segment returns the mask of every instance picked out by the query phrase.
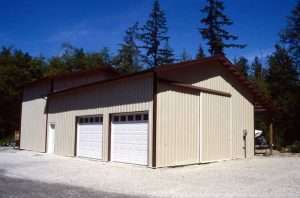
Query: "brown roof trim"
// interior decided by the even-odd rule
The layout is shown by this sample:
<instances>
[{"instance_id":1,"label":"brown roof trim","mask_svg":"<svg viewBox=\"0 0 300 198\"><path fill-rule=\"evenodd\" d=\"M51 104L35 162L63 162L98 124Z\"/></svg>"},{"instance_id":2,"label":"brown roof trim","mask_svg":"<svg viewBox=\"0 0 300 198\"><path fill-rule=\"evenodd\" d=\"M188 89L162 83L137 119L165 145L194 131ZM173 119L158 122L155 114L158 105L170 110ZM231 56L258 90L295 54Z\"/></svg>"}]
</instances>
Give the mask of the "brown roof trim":
<instances>
[{"instance_id":1,"label":"brown roof trim","mask_svg":"<svg viewBox=\"0 0 300 198\"><path fill-rule=\"evenodd\" d=\"M207 57L196 60L187 61L173 64L170 64L162 65L156 68L155 69L156 72L165 72L170 70L179 69L183 67L184 67L197 64L201 64L208 63L214 61L218 62L220 58L222 58L225 56L218 55L217 56Z\"/></svg>"},{"instance_id":2,"label":"brown roof trim","mask_svg":"<svg viewBox=\"0 0 300 198\"><path fill-rule=\"evenodd\" d=\"M275 110L274 104L273 106L272 101L263 94L261 92L255 83L252 82L247 79L246 78L237 68L231 61L224 56L222 55L218 55L216 56L208 57L197 60L188 61L175 64L163 65L155 69L156 72L163 72L176 69L179 69L183 67L190 66L197 64L200 64L209 63L213 61L219 62L222 65L233 75L234 75L237 80L245 87L246 87L251 94L255 97L256 97L255 100L257 100L264 106L271 111Z\"/></svg>"},{"instance_id":3,"label":"brown roof trim","mask_svg":"<svg viewBox=\"0 0 300 198\"><path fill-rule=\"evenodd\" d=\"M152 131L152 167L155 168L157 167L157 148L156 150L157 143L156 138L157 140L157 98L158 86L158 82L157 73L153 72L153 107L152 111L153 115L152 124L153 124Z\"/></svg>"},{"instance_id":4,"label":"brown roof trim","mask_svg":"<svg viewBox=\"0 0 300 198\"><path fill-rule=\"evenodd\" d=\"M250 81L238 70L236 66L229 61L226 57L220 55L219 60L231 74L235 76L238 81L243 85L252 93L254 97L257 97L254 99L257 103L258 102L265 107L270 111L274 111L275 109L275 108L270 98L267 98L259 89L255 83Z\"/></svg>"},{"instance_id":5,"label":"brown roof trim","mask_svg":"<svg viewBox=\"0 0 300 198\"><path fill-rule=\"evenodd\" d=\"M184 67L191 66L198 64L201 64L210 63L213 61L217 62L224 66L243 86L247 88L250 93L255 97L255 100L258 100L260 104L264 106L270 110L274 110L274 106L272 104L271 100L267 98L261 93L256 85L245 78L243 74L239 71L237 69L225 56L221 55L216 55L218 56L215 56L204 58L197 60L188 61L174 64L163 65L158 67L127 75L122 75L115 78L95 82L77 87L72 88L57 92L51 93L48 95L52 95L70 91L99 84L110 82L118 80L130 78L135 76L142 75L146 73L154 72L156 73L167 72L167 71L179 69ZM229 94L225 92L226 93L220 93L224 95L228 95ZM208 91L216 91L214 90L205 90ZM182 83L180 86L183 86ZM186 83L184 86L187 86ZM204 88L201 90L204 91ZM192 88L196 88L195 86Z\"/></svg>"},{"instance_id":6,"label":"brown roof trim","mask_svg":"<svg viewBox=\"0 0 300 198\"><path fill-rule=\"evenodd\" d=\"M63 73L52 76L48 76L34 81L28 83L23 86L24 87L29 86L34 84L43 82L55 79L59 79L69 77L79 76L83 75L87 75L92 74L96 72L106 72L114 74L117 76L119 76L121 75L120 72L119 72L111 66L109 65L102 65L98 67L93 69L83 70L71 72L63 72Z\"/></svg>"},{"instance_id":7,"label":"brown roof trim","mask_svg":"<svg viewBox=\"0 0 300 198\"><path fill-rule=\"evenodd\" d=\"M53 77L56 78L61 78L77 76L83 75L87 75L92 74L96 72L103 72L103 71L118 75L120 75L120 73L115 69L111 66L105 65L101 66L103 67L93 68L95 69L84 70L73 72L68 72L60 74L56 76Z\"/></svg>"},{"instance_id":8,"label":"brown roof trim","mask_svg":"<svg viewBox=\"0 0 300 198\"><path fill-rule=\"evenodd\" d=\"M116 81L121 80L127 79L133 77L140 76L148 74L153 73L153 71L151 68L150 70L146 70L139 72L131 74L125 75L120 76L115 78L99 81L94 82L92 83L86 84L76 87L74 87L72 88L54 92L48 94L48 96L60 94L73 91L76 90L84 88L101 84L103 84Z\"/></svg>"},{"instance_id":9,"label":"brown roof trim","mask_svg":"<svg viewBox=\"0 0 300 198\"><path fill-rule=\"evenodd\" d=\"M163 79L159 79L159 82L162 82L172 86L176 86L177 87L190 89L196 91L207 93L208 93L221 96L227 97L231 97L231 94L227 92L220 91L206 88L202 87L200 87L189 84L173 81L171 81Z\"/></svg>"}]
</instances>

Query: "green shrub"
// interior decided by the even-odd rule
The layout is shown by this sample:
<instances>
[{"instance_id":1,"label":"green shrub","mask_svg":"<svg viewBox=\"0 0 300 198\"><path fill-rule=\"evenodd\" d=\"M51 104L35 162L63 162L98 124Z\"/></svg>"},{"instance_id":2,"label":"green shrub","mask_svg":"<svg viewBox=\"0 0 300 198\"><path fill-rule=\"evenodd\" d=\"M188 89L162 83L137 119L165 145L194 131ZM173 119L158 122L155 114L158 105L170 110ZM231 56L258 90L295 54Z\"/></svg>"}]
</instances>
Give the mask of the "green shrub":
<instances>
[{"instance_id":1,"label":"green shrub","mask_svg":"<svg viewBox=\"0 0 300 198\"><path fill-rule=\"evenodd\" d=\"M11 144L12 140L11 138L3 138L1 139L0 140L0 146L9 146Z\"/></svg>"},{"instance_id":2,"label":"green shrub","mask_svg":"<svg viewBox=\"0 0 300 198\"><path fill-rule=\"evenodd\" d=\"M300 153L300 141L297 141L292 144L293 145L288 146L289 151L293 153Z\"/></svg>"}]
</instances>

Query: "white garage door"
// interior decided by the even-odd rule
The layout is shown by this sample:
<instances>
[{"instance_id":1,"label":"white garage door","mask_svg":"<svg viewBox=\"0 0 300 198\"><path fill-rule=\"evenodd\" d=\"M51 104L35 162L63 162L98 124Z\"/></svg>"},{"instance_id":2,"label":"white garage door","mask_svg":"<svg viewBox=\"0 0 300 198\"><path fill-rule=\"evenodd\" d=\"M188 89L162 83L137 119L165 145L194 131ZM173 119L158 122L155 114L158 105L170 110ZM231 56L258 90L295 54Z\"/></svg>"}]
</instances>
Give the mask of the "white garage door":
<instances>
[{"instance_id":1,"label":"white garage door","mask_svg":"<svg viewBox=\"0 0 300 198\"><path fill-rule=\"evenodd\" d=\"M77 132L77 156L98 159L102 159L102 138L103 134L102 130L103 126L102 124L103 120L102 117L98 116L90 116L88 117L83 117L79 118Z\"/></svg>"},{"instance_id":2,"label":"white garage door","mask_svg":"<svg viewBox=\"0 0 300 198\"><path fill-rule=\"evenodd\" d=\"M148 113L138 113L140 114L121 115L117 115L113 116L112 122L111 133L111 159L112 161L128 163L143 165L147 165L148 155Z\"/></svg>"}]
</instances>

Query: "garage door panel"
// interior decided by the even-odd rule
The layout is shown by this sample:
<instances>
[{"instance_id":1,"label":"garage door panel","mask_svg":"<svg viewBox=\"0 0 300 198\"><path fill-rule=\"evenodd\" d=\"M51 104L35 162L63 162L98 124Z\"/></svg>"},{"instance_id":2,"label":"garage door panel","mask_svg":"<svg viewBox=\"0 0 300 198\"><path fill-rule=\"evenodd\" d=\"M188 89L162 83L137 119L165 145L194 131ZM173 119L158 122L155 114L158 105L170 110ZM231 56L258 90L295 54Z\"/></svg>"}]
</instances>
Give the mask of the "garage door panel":
<instances>
[{"instance_id":1,"label":"garage door panel","mask_svg":"<svg viewBox=\"0 0 300 198\"><path fill-rule=\"evenodd\" d=\"M121 151L120 152L124 151L124 153L128 151L133 151L131 152L137 153L141 151L147 151L147 148L143 145L126 144L125 144L117 144L119 145L115 145L113 151L119 151L117 152Z\"/></svg>"},{"instance_id":2,"label":"garage door panel","mask_svg":"<svg viewBox=\"0 0 300 198\"><path fill-rule=\"evenodd\" d=\"M123 135L121 135L115 134L115 140L114 138L115 143L126 144L130 144L143 145L147 144L147 137L144 137L148 134L142 135L137 135L127 136L127 137Z\"/></svg>"},{"instance_id":3,"label":"garage door panel","mask_svg":"<svg viewBox=\"0 0 300 198\"><path fill-rule=\"evenodd\" d=\"M83 141L86 142L93 142L98 143L103 140L102 139L100 136L92 136L88 134L84 134L86 135L80 135L79 137L82 141L83 143Z\"/></svg>"},{"instance_id":4,"label":"garage door panel","mask_svg":"<svg viewBox=\"0 0 300 198\"><path fill-rule=\"evenodd\" d=\"M148 118L147 114L140 114L136 115L132 114L126 116L126 120L121 121L121 119L113 119L111 131L111 157L112 161L113 161L138 164L143 165L147 165L148 157L148 120L144 119L144 115ZM137 117L142 119L137 121L135 120L129 120L130 116L133 119ZM124 115L119 117L123 117L124 119Z\"/></svg>"},{"instance_id":5,"label":"garage door panel","mask_svg":"<svg viewBox=\"0 0 300 198\"><path fill-rule=\"evenodd\" d=\"M102 130L103 130L101 119L97 116L90 116L88 117L80 118L80 122L78 123L77 136L77 156L82 157L93 158L98 159L102 159L102 138L103 134ZM94 121L97 120L97 122Z\"/></svg>"},{"instance_id":6,"label":"garage door panel","mask_svg":"<svg viewBox=\"0 0 300 198\"><path fill-rule=\"evenodd\" d=\"M208 162L220 160L226 160L231 158L231 129L230 125L231 121L231 117L230 113L231 109L230 98L222 96L212 95L213 94L202 93L202 109L203 113L202 122L202 156L201 155L202 162Z\"/></svg>"}]
</instances>

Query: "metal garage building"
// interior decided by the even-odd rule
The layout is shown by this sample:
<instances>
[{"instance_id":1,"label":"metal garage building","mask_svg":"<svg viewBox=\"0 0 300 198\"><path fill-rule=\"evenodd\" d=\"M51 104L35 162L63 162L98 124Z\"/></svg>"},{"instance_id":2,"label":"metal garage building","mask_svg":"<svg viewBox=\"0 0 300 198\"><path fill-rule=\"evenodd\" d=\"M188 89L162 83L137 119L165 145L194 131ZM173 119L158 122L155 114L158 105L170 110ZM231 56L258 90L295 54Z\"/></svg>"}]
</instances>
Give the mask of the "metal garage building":
<instances>
[{"instance_id":1,"label":"metal garage building","mask_svg":"<svg viewBox=\"0 0 300 198\"><path fill-rule=\"evenodd\" d=\"M129 75L120 75L111 68L105 68L95 71L48 78L30 84L24 88L22 111L21 136L21 149L53 153L65 156L74 156L98 159L105 161L111 161L144 165L150 167L165 167L233 159L250 158L254 156L254 104L266 105L253 87L235 68L225 57L217 56L199 60L163 66L153 69Z\"/></svg>"}]
</instances>

